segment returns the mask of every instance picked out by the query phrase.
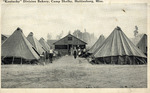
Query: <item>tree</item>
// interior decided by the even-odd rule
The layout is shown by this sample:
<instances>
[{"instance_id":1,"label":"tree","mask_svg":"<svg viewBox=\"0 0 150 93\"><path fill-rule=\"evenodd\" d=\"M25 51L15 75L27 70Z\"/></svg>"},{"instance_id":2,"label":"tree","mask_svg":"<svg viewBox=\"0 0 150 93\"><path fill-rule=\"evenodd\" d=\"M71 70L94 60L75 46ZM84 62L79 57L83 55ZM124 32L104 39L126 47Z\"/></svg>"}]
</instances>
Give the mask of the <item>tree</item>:
<instances>
[{"instance_id":1,"label":"tree","mask_svg":"<svg viewBox=\"0 0 150 93\"><path fill-rule=\"evenodd\" d=\"M68 34L71 34L71 31L69 30Z\"/></svg>"},{"instance_id":2,"label":"tree","mask_svg":"<svg viewBox=\"0 0 150 93\"><path fill-rule=\"evenodd\" d=\"M85 31L87 30L85 29L84 28L83 39L84 41L88 43L89 43L91 38L89 33Z\"/></svg>"},{"instance_id":3,"label":"tree","mask_svg":"<svg viewBox=\"0 0 150 93\"><path fill-rule=\"evenodd\" d=\"M97 39L94 34L94 33L91 34L86 31L86 29L84 29L84 32L82 32L78 29L76 30L74 30L73 35L78 38L84 41L90 45L94 45L93 44Z\"/></svg>"},{"instance_id":4,"label":"tree","mask_svg":"<svg viewBox=\"0 0 150 93\"><path fill-rule=\"evenodd\" d=\"M80 39L82 39L82 35L83 33L78 29L74 31L73 34L74 36Z\"/></svg>"},{"instance_id":5,"label":"tree","mask_svg":"<svg viewBox=\"0 0 150 93\"><path fill-rule=\"evenodd\" d=\"M136 37L138 33L138 28L139 27L135 26L134 36Z\"/></svg>"},{"instance_id":6,"label":"tree","mask_svg":"<svg viewBox=\"0 0 150 93\"><path fill-rule=\"evenodd\" d=\"M62 38L63 34L63 31L58 35L56 37L58 40Z\"/></svg>"}]
</instances>

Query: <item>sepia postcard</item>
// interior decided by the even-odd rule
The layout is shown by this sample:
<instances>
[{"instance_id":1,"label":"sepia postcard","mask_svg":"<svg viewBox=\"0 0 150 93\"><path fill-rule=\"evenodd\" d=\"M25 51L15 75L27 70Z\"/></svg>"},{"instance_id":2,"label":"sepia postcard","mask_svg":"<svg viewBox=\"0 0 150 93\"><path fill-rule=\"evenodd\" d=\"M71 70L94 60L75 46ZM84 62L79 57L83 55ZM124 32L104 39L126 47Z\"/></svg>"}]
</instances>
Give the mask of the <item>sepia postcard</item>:
<instances>
[{"instance_id":1,"label":"sepia postcard","mask_svg":"<svg viewBox=\"0 0 150 93\"><path fill-rule=\"evenodd\" d=\"M0 5L1 9L0 11L1 15L0 23L1 31L1 78L0 76L1 84L1 93L28 93L32 92L37 93L45 92L50 93L66 93L64 92L73 93L101 93L149 93L149 43L150 17L149 12L150 8L148 0L139 1L139 0L128 1L114 0L3 0Z\"/></svg>"}]
</instances>

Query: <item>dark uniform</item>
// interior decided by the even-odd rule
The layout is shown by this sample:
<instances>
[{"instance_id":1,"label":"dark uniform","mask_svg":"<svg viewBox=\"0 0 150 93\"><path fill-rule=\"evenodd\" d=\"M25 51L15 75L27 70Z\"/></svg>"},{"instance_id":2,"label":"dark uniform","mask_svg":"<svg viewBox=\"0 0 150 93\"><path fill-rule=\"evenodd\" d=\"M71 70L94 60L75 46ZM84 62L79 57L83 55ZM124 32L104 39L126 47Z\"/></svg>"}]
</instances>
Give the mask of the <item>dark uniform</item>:
<instances>
[{"instance_id":1,"label":"dark uniform","mask_svg":"<svg viewBox=\"0 0 150 93\"><path fill-rule=\"evenodd\" d=\"M77 51L75 50L73 54L75 59L76 59L77 55Z\"/></svg>"},{"instance_id":2,"label":"dark uniform","mask_svg":"<svg viewBox=\"0 0 150 93\"><path fill-rule=\"evenodd\" d=\"M53 59L53 50L50 50L49 57L50 63L52 63Z\"/></svg>"}]
</instances>

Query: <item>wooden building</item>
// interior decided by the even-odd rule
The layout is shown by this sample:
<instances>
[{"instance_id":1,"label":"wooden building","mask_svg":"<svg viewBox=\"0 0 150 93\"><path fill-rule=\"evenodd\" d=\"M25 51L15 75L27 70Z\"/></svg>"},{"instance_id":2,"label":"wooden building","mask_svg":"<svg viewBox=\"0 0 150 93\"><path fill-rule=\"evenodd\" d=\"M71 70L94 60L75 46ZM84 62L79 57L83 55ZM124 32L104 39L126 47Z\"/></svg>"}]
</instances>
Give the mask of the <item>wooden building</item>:
<instances>
[{"instance_id":1,"label":"wooden building","mask_svg":"<svg viewBox=\"0 0 150 93\"><path fill-rule=\"evenodd\" d=\"M60 55L66 55L66 54L70 55L72 50L72 49L76 48L77 50L78 48L82 49L86 48L86 45L87 43L74 36L70 34L69 34L63 38L59 40L54 43L53 43L55 47L55 50L59 52L60 53L62 54Z\"/></svg>"}]
</instances>

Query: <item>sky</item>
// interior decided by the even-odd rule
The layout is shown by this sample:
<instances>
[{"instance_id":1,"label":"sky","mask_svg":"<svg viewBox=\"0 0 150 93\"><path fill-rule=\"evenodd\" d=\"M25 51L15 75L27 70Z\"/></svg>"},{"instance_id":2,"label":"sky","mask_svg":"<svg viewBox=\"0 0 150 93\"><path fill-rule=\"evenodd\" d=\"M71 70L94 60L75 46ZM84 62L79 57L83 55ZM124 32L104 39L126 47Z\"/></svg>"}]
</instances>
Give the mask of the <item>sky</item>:
<instances>
[{"instance_id":1,"label":"sky","mask_svg":"<svg viewBox=\"0 0 150 93\"><path fill-rule=\"evenodd\" d=\"M61 33L62 31L64 32L63 36L67 35L70 30L72 34L72 32L77 29L80 29L83 33L85 28L88 33L94 33L94 34L97 38L102 34L106 37L113 31L116 26L117 26L121 27L122 31L130 38L134 37L133 36L133 31L135 30L135 26L138 26L138 29L139 33L147 33L147 5L145 4L108 4L104 3L106 4L35 4L37 5L31 4L15 4L13 5L3 4L1 10L2 8L1 17L1 29L1 33L6 35L10 35L15 31L17 27L20 27L25 35L26 36L31 32L33 32L35 37L39 39L42 37L46 39L47 39L47 34L49 33L52 37L52 39L55 39L57 35Z\"/></svg>"}]
</instances>

